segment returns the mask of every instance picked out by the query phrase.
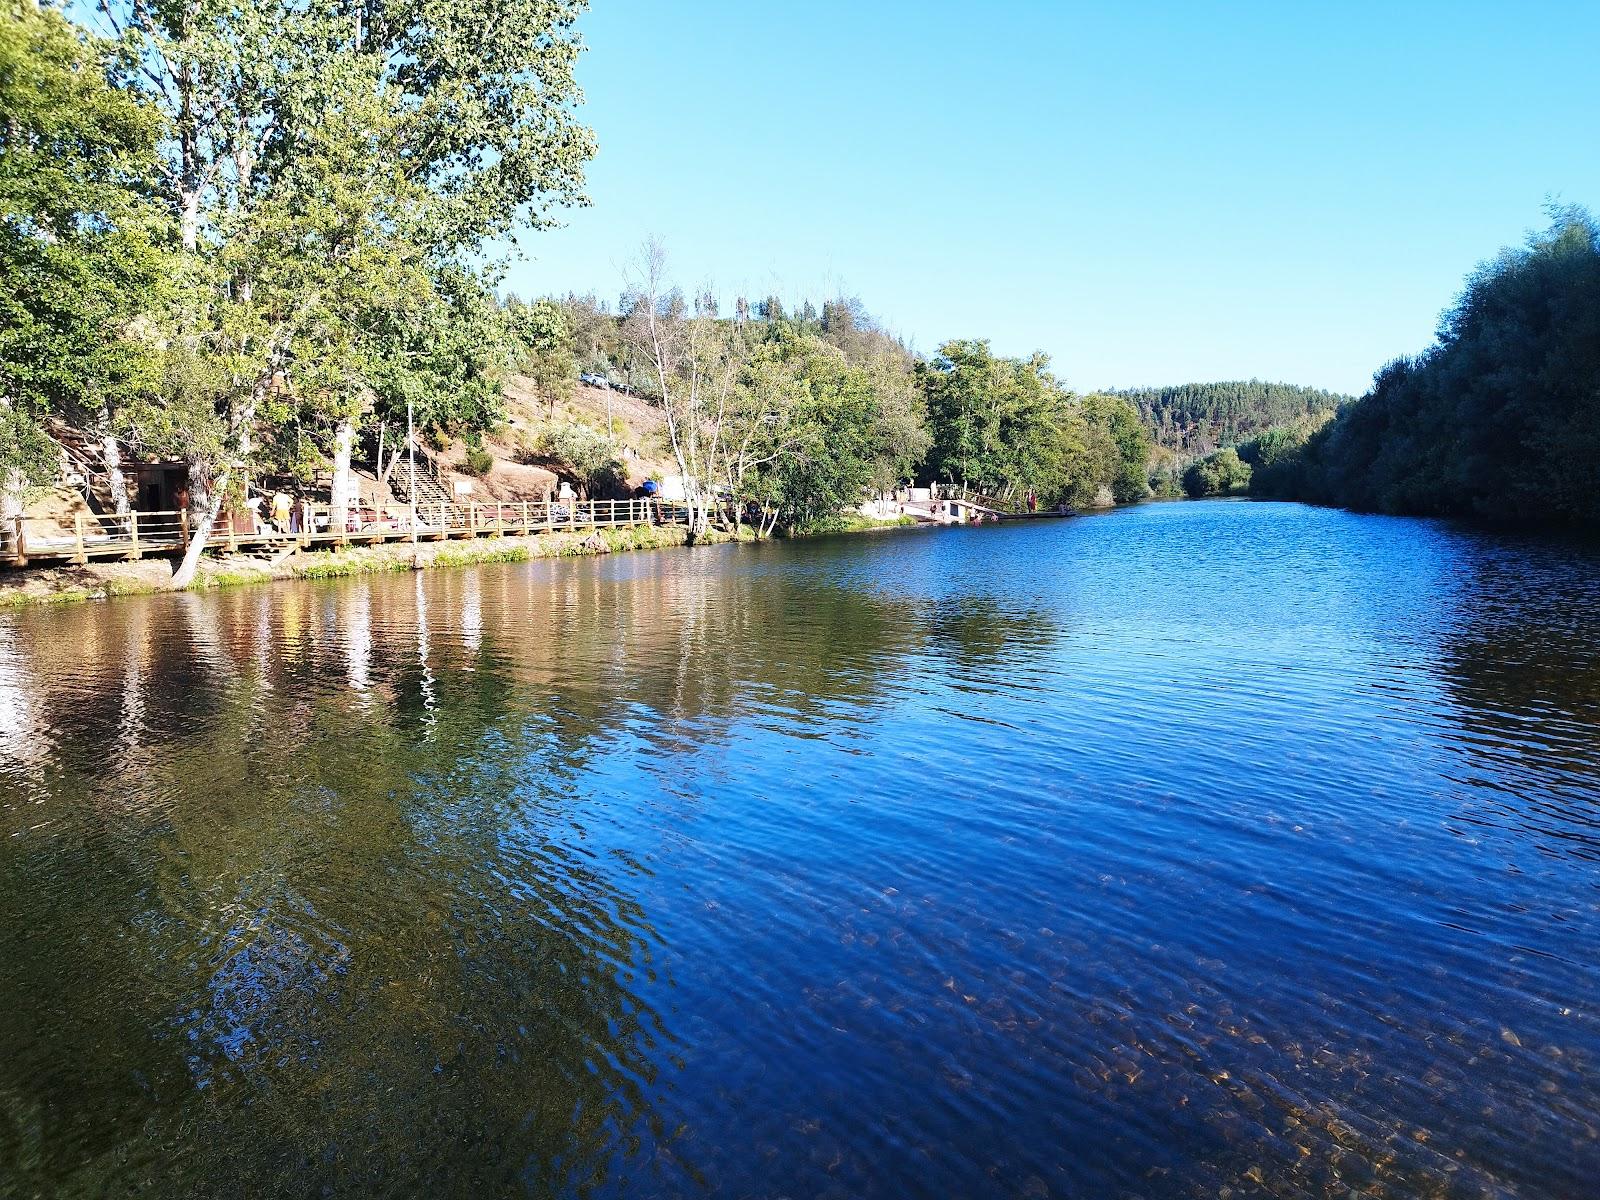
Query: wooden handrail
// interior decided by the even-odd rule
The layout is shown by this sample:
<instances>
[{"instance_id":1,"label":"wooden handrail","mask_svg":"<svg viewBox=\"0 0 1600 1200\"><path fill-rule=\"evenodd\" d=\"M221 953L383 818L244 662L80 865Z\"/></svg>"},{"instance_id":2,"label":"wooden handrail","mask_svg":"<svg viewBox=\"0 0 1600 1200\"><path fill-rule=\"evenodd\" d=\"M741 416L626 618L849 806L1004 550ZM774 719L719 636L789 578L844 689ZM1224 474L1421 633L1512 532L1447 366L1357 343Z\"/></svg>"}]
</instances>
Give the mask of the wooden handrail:
<instances>
[{"instance_id":1,"label":"wooden handrail","mask_svg":"<svg viewBox=\"0 0 1600 1200\"><path fill-rule=\"evenodd\" d=\"M684 523L683 506L650 499L579 500L460 504L362 503L347 506L345 524L333 527L331 505L300 501L294 511L296 519L285 529L267 521L246 532L229 525L208 542L207 551L234 553L260 547L366 540L375 543L404 539L519 534L655 523ZM85 562L96 556L136 559L148 554L186 550L190 534L188 514L185 510L131 511L123 517L90 517L82 513L60 518L19 517L0 533L0 561L23 566L29 559Z\"/></svg>"}]
</instances>

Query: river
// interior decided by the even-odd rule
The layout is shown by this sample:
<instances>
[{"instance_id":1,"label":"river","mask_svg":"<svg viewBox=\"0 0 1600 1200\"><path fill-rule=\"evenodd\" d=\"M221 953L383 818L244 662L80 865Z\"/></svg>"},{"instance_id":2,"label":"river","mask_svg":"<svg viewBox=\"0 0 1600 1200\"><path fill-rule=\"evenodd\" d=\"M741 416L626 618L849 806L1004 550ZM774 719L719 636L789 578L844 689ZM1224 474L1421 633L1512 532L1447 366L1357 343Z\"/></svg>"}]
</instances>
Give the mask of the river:
<instances>
[{"instance_id":1,"label":"river","mask_svg":"<svg viewBox=\"0 0 1600 1200\"><path fill-rule=\"evenodd\" d=\"M1068 521L628 555L121 600L0 614L0 1195L1025 1197L1590 1196L1600 1167L1600 549L1276 503L1159 503Z\"/></svg>"}]
</instances>

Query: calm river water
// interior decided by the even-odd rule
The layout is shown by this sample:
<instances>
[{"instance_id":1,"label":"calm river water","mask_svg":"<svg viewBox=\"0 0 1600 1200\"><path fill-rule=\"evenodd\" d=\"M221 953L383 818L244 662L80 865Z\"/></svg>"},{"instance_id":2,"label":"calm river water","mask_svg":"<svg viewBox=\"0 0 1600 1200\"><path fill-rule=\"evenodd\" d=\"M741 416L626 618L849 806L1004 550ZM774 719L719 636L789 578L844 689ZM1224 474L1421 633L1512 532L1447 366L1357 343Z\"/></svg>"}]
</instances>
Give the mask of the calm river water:
<instances>
[{"instance_id":1,"label":"calm river water","mask_svg":"<svg viewBox=\"0 0 1600 1200\"><path fill-rule=\"evenodd\" d=\"M1600 552L1579 545L1281 504L1159 504L1066 522L633 555L109 602L0 615L0 1195L253 1196L1588 1197L1600 1184Z\"/></svg>"}]
</instances>

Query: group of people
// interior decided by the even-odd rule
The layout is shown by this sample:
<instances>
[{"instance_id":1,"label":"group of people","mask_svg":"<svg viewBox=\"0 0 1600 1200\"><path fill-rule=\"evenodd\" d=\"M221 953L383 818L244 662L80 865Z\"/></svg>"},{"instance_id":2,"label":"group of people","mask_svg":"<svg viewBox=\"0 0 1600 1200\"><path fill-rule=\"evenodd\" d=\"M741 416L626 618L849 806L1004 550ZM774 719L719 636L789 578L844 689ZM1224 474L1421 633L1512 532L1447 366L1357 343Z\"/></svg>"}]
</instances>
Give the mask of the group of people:
<instances>
[{"instance_id":1,"label":"group of people","mask_svg":"<svg viewBox=\"0 0 1600 1200\"><path fill-rule=\"evenodd\" d=\"M301 532L301 509L286 490L279 488L268 498L265 493L259 492L249 497L246 502L254 532L259 535L271 531L283 534L297 534ZM263 505L266 505L266 517L263 519Z\"/></svg>"}]
</instances>

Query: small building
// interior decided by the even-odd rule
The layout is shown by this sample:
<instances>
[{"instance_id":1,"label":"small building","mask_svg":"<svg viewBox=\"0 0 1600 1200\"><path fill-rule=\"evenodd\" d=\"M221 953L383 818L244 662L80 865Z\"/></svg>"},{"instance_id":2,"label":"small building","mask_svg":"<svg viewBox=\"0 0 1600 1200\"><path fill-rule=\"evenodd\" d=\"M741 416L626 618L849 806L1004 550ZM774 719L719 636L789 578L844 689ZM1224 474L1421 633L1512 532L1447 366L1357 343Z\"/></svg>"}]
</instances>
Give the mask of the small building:
<instances>
[{"instance_id":1,"label":"small building","mask_svg":"<svg viewBox=\"0 0 1600 1200\"><path fill-rule=\"evenodd\" d=\"M133 507L142 512L170 512L187 508L189 471L187 463L180 460L148 463L125 463L123 469Z\"/></svg>"}]
</instances>

